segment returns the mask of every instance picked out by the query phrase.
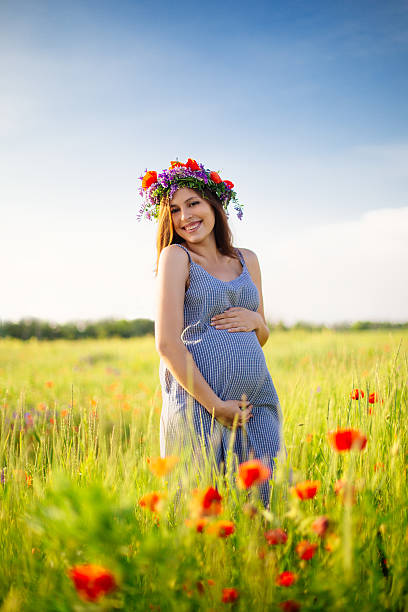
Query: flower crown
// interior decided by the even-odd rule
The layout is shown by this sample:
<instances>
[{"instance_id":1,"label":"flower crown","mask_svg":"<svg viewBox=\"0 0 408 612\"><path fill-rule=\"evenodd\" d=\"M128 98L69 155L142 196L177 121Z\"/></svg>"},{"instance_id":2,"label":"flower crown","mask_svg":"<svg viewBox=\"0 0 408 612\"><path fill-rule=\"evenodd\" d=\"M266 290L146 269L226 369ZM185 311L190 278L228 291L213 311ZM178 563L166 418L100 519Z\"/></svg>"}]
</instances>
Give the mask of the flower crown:
<instances>
[{"instance_id":1,"label":"flower crown","mask_svg":"<svg viewBox=\"0 0 408 612\"><path fill-rule=\"evenodd\" d=\"M186 187L197 190L204 196L203 189L206 186L219 198L228 217L228 206L230 202L234 202L234 208L240 220L243 214L242 205L238 203L236 194L233 190L234 184L228 180L222 180L217 172L205 169L203 165L190 158L184 163L177 161L171 161L169 168L164 170L159 174L155 171L148 171L139 178L142 182L139 192L142 197L143 203L137 217L139 221L143 216L148 219L158 219L160 204L164 196L168 195L170 200L179 188Z\"/></svg>"}]
</instances>

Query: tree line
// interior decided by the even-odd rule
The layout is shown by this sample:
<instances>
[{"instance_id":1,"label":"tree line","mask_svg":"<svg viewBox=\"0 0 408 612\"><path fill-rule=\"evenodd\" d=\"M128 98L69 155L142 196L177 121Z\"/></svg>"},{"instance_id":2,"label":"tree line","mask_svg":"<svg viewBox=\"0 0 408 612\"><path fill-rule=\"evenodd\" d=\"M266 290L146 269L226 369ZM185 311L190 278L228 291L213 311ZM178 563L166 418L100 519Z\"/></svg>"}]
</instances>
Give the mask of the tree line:
<instances>
[{"instance_id":1,"label":"tree line","mask_svg":"<svg viewBox=\"0 0 408 612\"><path fill-rule=\"evenodd\" d=\"M24 318L17 322L7 321L0 321L0 338L10 337L25 340L35 337L39 340L54 340L58 339L77 340L85 338L91 338L100 339L113 337L130 338L149 335L154 335L154 320L139 318L134 320L118 319L105 319L98 321L74 321L61 324L54 323L34 318ZM395 330L408 328L408 322L402 323L362 321L340 323L329 326L309 323L302 320L291 326L287 326L281 321L276 323L268 322L269 330L274 331L288 331L292 330L319 331L326 329L332 329L336 331L353 331L383 329Z\"/></svg>"}]
</instances>

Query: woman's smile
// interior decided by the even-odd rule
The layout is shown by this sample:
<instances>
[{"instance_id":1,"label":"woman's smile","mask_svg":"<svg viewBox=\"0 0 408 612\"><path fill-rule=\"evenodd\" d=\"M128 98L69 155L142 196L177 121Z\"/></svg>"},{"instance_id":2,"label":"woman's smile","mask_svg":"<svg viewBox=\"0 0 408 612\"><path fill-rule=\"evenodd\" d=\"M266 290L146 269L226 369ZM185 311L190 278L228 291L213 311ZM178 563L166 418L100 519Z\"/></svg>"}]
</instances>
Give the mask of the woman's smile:
<instances>
[{"instance_id":1,"label":"woman's smile","mask_svg":"<svg viewBox=\"0 0 408 612\"><path fill-rule=\"evenodd\" d=\"M197 221L191 222L187 224L183 227L184 231L191 233L197 230L201 225L202 221L200 220L201 221Z\"/></svg>"}]
</instances>

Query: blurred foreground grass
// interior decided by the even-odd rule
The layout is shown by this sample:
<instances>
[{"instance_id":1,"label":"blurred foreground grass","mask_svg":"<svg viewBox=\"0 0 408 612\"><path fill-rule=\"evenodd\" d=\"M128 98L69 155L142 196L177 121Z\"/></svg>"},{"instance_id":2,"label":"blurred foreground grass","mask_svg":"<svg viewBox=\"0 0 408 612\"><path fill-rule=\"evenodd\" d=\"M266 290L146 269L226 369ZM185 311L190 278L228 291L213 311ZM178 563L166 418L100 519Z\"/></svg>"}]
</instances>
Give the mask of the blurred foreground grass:
<instances>
[{"instance_id":1,"label":"blurred foreground grass","mask_svg":"<svg viewBox=\"0 0 408 612\"><path fill-rule=\"evenodd\" d=\"M283 610L287 601L297 602L303 610L342 610L358 605L361 610L408 610L407 550L408 536L406 469L407 465L407 332L290 332L272 333L264 351L284 411L284 434L294 483L308 479L321 481L316 497L302 502L293 496L287 482L287 465L278 466L273 488L271 512L263 512L254 493L234 490L221 476L213 483L208 472L201 475L187 459L182 458L169 478L152 475L146 460L159 455L159 423L161 404L157 358L153 339L59 341L49 342L6 340L0 341L0 381L1 403L0 463L1 475L0 586L1 610L86 610L90 609L157 610L220 610L231 605L237 609ZM218 518L233 521L236 531L227 538L217 538L187 526L192 488L216 484L223 498L223 512ZM99 564L113 572L118 588L92 604L79 597L66 573L71 566L87 563ZM327 430L351 426L367 434L367 447L360 453L335 453L327 443ZM139 506L140 497L153 490L167 494L159 515ZM346 479L355 486L355 504L344 504L334 490L335 482ZM319 543L316 554L309 561L300 560L295 547L303 540ZM287 543L277 546L269 545L263 533L280 526L288 533ZM321 539L310 529L314 518L325 515L331 522L327 537ZM291 571L298 577L290 587L277 586L275 577L283 571ZM236 603L222 603L222 588L236 588ZM244 512L244 505L251 496L258 514ZM355 388L364 390L364 399L352 400L349 393ZM370 405L367 397L375 391L379 400Z\"/></svg>"}]
</instances>

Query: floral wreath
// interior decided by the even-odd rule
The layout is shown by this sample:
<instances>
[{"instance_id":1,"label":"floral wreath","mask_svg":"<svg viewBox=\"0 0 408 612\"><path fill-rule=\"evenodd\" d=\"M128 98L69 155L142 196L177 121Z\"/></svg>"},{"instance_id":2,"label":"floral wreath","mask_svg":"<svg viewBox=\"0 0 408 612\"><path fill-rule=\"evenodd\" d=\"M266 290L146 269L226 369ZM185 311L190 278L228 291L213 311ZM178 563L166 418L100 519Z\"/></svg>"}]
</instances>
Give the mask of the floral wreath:
<instances>
[{"instance_id":1,"label":"floral wreath","mask_svg":"<svg viewBox=\"0 0 408 612\"><path fill-rule=\"evenodd\" d=\"M160 203L167 194L170 200L179 188L186 187L197 190L204 196L203 188L207 186L220 200L228 217L228 206L230 202L234 202L234 209L237 213L238 218L242 220L243 210L243 205L238 203L236 192L232 190L235 184L228 180L222 180L218 173L204 168L203 164L198 163L190 157L185 164L178 161L171 161L169 168L164 170L159 174L155 171L145 171L145 174L139 177L142 182L139 192L143 202L137 218L139 221L143 216L149 220L153 218L157 220L159 215Z\"/></svg>"}]
</instances>

